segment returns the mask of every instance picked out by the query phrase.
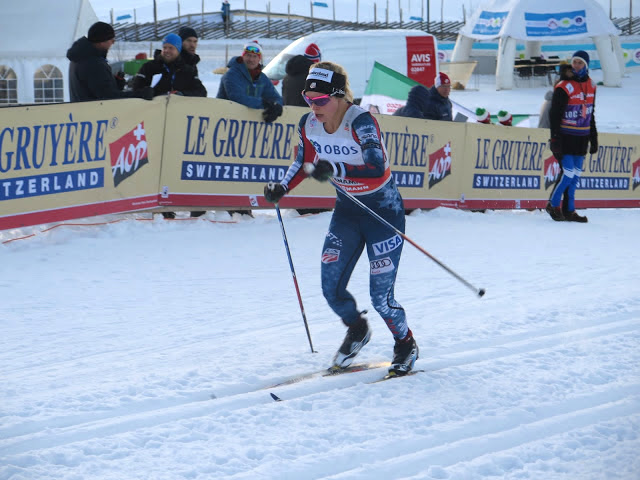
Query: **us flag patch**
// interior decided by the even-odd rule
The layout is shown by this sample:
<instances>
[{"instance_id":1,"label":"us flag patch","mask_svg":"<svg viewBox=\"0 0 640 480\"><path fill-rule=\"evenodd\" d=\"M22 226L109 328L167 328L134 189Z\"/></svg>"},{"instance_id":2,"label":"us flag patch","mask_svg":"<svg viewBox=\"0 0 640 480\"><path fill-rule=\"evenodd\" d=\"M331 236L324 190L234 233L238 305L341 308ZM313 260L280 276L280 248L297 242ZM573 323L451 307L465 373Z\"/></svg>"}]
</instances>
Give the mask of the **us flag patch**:
<instances>
[{"instance_id":1,"label":"us flag patch","mask_svg":"<svg viewBox=\"0 0 640 480\"><path fill-rule=\"evenodd\" d=\"M328 248L323 252L322 257L322 263L326 264L338 261L340 252L339 250L330 248Z\"/></svg>"}]
</instances>

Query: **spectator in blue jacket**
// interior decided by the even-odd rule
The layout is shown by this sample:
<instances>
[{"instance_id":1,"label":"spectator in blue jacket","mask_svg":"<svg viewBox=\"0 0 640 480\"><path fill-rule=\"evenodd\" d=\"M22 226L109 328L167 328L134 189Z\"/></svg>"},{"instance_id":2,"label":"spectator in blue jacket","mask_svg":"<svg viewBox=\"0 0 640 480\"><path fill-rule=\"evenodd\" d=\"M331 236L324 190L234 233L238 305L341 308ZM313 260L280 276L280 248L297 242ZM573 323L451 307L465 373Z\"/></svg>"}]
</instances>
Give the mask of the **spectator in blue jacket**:
<instances>
[{"instance_id":1,"label":"spectator in blue jacket","mask_svg":"<svg viewBox=\"0 0 640 480\"><path fill-rule=\"evenodd\" d=\"M262 71L262 48L256 40L245 45L243 54L232 58L228 65L229 69L222 77L216 98L230 100L255 109L263 109L263 120L268 123L275 121L283 112L281 95L275 89L271 81Z\"/></svg>"},{"instance_id":2,"label":"spectator in blue jacket","mask_svg":"<svg viewBox=\"0 0 640 480\"><path fill-rule=\"evenodd\" d=\"M229 69L222 77L216 98L230 100L255 109L263 109L262 116L264 121L268 123L275 121L283 112L283 101L281 96L274 87L271 81L262 71L262 48L256 40L245 45L242 56L233 57L228 64ZM251 210L228 210L229 214L237 213L251 215Z\"/></svg>"},{"instance_id":3,"label":"spectator in blue jacket","mask_svg":"<svg viewBox=\"0 0 640 480\"><path fill-rule=\"evenodd\" d=\"M226 33L228 33L229 28L231 19L230 8L230 4L228 0L224 0L222 3L221 8L221 16L223 21L225 34Z\"/></svg>"}]
</instances>

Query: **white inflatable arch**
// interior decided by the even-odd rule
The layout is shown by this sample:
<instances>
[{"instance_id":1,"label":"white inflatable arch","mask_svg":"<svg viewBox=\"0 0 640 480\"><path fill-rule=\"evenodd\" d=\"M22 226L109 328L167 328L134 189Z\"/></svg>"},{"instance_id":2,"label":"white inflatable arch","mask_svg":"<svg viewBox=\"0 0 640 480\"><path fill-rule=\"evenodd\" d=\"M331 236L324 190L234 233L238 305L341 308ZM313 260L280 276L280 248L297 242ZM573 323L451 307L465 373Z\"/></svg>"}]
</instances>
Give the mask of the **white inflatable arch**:
<instances>
[{"instance_id":1,"label":"white inflatable arch","mask_svg":"<svg viewBox=\"0 0 640 480\"><path fill-rule=\"evenodd\" d=\"M468 61L474 41L499 39L496 74L496 90L513 89L513 73L516 54L516 45L519 41L525 43L525 57L540 56L542 43L578 40L591 37L595 45L603 72L603 82L605 86L620 87L624 68L624 61L617 30L600 5L594 0L502 0L491 0L480 7L460 31L453 52L452 61Z\"/></svg>"}]
</instances>

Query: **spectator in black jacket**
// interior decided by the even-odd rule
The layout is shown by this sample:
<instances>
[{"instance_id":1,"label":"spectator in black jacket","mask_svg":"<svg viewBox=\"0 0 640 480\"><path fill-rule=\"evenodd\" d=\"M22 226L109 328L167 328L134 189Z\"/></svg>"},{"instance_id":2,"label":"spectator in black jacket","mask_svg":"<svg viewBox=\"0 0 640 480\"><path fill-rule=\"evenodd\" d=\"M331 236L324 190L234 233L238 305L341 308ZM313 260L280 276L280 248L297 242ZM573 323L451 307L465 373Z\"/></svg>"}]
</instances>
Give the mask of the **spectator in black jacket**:
<instances>
[{"instance_id":1,"label":"spectator in black jacket","mask_svg":"<svg viewBox=\"0 0 640 480\"><path fill-rule=\"evenodd\" d=\"M186 64L180 55L182 48L182 40L178 35L171 33L164 37L162 51L153 60L142 65L135 77L133 87L134 91L139 91L147 86L151 86L154 75L161 75L158 81L153 86L154 96L166 94L176 94L180 95L206 97L207 93L206 89L199 79L194 67Z\"/></svg>"},{"instance_id":2,"label":"spectator in black jacket","mask_svg":"<svg viewBox=\"0 0 640 480\"><path fill-rule=\"evenodd\" d=\"M197 32L192 27L184 26L179 29L178 34L182 40L182 49L180 55L184 63L194 68L196 75L199 75L197 65L200 61L200 57L196 53L198 38ZM206 211L192 211L190 215L192 217L198 217L204 215Z\"/></svg>"},{"instance_id":3,"label":"spectator in black jacket","mask_svg":"<svg viewBox=\"0 0 640 480\"><path fill-rule=\"evenodd\" d=\"M70 102L76 102L98 100L141 97L151 99L153 95L150 89L142 89L138 92L122 91L123 83L118 83L106 58L110 48L115 42L115 32L111 25L103 22L97 22L90 27L87 35L75 41L67 53L67 57L70 61L69 70L69 80Z\"/></svg>"},{"instance_id":4,"label":"spectator in black jacket","mask_svg":"<svg viewBox=\"0 0 640 480\"><path fill-rule=\"evenodd\" d=\"M429 100L429 91L424 85L416 85L410 89L405 105L397 109L393 114L393 116L400 116L423 119L425 118L424 113L426 110Z\"/></svg>"},{"instance_id":5,"label":"spectator in black jacket","mask_svg":"<svg viewBox=\"0 0 640 480\"><path fill-rule=\"evenodd\" d=\"M198 70L197 65L200 61L200 57L196 53L198 38L197 32L192 27L184 26L179 29L178 34L182 40L182 49L180 55L185 64L192 66L195 70L197 76L198 74Z\"/></svg>"},{"instance_id":6,"label":"spectator in black jacket","mask_svg":"<svg viewBox=\"0 0 640 480\"><path fill-rule=\"evenodd\" d=\"M197 76L197 72L193 66L186 64L180 55L182 48L182 39L178 35L171 33L164 38L162 49L153 60L142 65L135 77L133 87L134 91L140 91L153 85L154 96L169 94L206 97L208 92ZM175 218L175 212L163 212L164 218ZM203 212L192 212L191 216L200 216ZM154 77L158 78L160 74L159 80L154 81Z\"/></svg>"},{"instance_id":7,"label":"spectator in black jacket","mask_svg":"<svg viewBox=\"0 0 640 480\"><path fill-rule=\"evenodd\" d=\"M302 95L305 85L306 78L309 72L310 66L321 61L321 53L319 48L315 43L311 43L306 49L304 55L297 55L292 57L287 63L285 68L286 74L283 80L282 89L283 104L305 107L308 107Z\"/></svg>"},{"instance_id":8,"label":"spectator in black jacket","mask_svg":"<svg viewBox=\"0 0 640 480\"><path fill-rule=\"evenodd\" d=\"M434 86L428 89L422 85L416 85L410 90L406 104L393 113L394 116L401 116L426 119L452 121L452 104L448 97L451 89L451 83L449 78L445 73L441 72L435 77Z\"/></svg>"},{"instance_id":9,"label":"spectator in black jacket","mask_svg":"<svg viewBox=\"0 0 640 480\"><path fill-rule=\"evenodd\" d=\"M424 118L429 119L436 120L453 121L452 110L452 104L449 99L449 95L451 90L451 82L447 74L440 71L435 77L434 84L429 91L429 100L424 112Z\"/></svg>"}]
</instances>

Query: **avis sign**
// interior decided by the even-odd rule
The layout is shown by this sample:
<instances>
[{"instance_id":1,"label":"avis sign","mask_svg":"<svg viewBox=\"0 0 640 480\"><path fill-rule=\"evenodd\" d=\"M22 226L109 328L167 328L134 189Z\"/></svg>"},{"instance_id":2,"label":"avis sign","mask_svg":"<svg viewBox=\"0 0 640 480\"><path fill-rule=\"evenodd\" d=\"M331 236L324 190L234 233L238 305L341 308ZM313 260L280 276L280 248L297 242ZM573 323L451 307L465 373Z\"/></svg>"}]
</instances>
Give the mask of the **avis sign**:
<instances>
[{"instance_id":1,"label":"avis sign","mask_svg":"<svg viewBox=\"0 0 640 480\"><path fill-rule=\"evenodd\" d=\"M435 77L437 73L437 54L433 36L406 36L407 54L407 76L412 79L428 87L433 86Z\"/></svg>"},{"instance_id":2,"label":"avis sign","mask_svg":"<svg viewBox=\"0 0 640 480\"><path fill-rule=\"evenodd\" d=\"M146 134L144 127L144 122L137 125L134 129L124 135L120 138L109 145L111 157L111 164L114 187L117 187L120 183L134 174L143 166L149 162L148 158Z\"/></svg>"}]
</instances>

